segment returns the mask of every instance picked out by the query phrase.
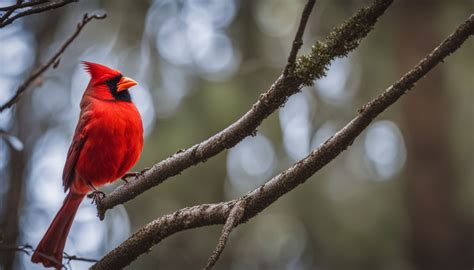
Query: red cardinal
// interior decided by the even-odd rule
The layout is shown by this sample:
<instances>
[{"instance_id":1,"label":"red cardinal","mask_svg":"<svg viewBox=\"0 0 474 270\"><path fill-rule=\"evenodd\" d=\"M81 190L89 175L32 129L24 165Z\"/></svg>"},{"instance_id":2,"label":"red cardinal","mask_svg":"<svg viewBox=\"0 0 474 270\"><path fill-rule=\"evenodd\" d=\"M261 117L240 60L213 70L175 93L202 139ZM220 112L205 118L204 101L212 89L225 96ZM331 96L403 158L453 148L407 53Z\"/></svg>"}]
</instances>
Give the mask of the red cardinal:
<instances>
[{"instance_id":1,"label":"red cardinal","mask_svg":"<svg viewBox=\"0 0 474 270\"><path fill-rule=\"evenodd\" d=\"M41 263L46 267L53 267L60 269L62 265L63 252L67 236L79 205L88 192L92 191L96 192L97 188L124 176L127 172L138 160L142 149L143 141L143 128L139 112L133 103L128 89L138 83L133 80L123 76L120 72L100 64L88 62L83 62L85 69L91 74L91 79L83 95L80 105L81 110L78 122L63 171L63 183L65 191L69 190L61 208L55 217L31 258L32 262Z\"/></svg>"}]
</instances>

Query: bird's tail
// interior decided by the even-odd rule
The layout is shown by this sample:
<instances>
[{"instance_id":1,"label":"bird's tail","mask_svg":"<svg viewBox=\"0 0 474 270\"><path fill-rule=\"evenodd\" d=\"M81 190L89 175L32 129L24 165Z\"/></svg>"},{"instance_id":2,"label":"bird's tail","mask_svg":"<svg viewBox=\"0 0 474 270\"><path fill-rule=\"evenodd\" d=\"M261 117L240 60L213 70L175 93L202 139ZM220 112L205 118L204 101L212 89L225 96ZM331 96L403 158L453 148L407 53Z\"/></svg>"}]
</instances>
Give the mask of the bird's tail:
<instances>
[{"instance_id":1,"label":"bird's tail","mask_svg":"<svg viewBox=\"0 0 474 270\"><path fill-rule=\"evenodd\" d=\"M86 194L80 194L69 192L65 199L61 208L50 225L47 231L40 242L30 260L35 263L41 263L46 267L54 267L61 270L62 266L63 252L66 240L74 217L79 206L85 195Z\"/></svg>"}]
</instances>

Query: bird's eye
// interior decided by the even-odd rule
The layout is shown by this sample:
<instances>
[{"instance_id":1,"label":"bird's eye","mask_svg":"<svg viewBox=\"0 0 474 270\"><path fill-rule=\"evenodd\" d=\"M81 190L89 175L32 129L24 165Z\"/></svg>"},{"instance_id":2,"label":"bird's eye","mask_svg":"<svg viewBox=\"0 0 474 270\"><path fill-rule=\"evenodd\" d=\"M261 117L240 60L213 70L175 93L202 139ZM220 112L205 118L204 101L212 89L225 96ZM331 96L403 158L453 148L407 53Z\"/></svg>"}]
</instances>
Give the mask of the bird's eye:
<instances>
[{"instance_id":1,"label":"bird's eye","mask_svg":"<svg viewBox=\"0 0 474 270\"><path fill-rule=\"evenodd\" d=\"M111 79L106 80L105 83L110 89L113 93L114 92L117 90L117 85L120 80L122 77L122 75L118 75L120 76L117 76Z\"/></svg>"}]
</instances>

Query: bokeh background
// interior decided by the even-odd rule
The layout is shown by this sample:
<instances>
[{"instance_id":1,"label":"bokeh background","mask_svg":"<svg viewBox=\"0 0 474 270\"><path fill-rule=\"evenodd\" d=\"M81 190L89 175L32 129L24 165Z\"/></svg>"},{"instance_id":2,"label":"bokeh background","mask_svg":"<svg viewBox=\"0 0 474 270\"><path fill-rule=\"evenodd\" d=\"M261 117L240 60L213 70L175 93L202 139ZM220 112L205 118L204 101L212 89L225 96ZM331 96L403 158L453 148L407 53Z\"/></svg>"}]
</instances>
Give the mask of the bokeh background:
<instances>
[{"instance_id":1,"label":"bokeh background","mask_svg":"<svg viewBox=\"0 0 474 270\"><path fill-rule=\"evenodd\" d=\"M135 169L141 170L220 131L249 109L261 93L269 87L283 69L305 1L277 0L189 0L107 1L87 0L53 11L20 19L0 30L0 104L7 100L26 76L40 63L44 63L73 31L85 12L109 15L106 20L91 22L65 53L58 68L47 72L14 107L0 114L0 127L16 137L0 137L0 222L3 238L11 243L36 245L64 199L61 181L62 170L79 112L79 102L89 78L79 63L81 59L113 66L140 83L130 91L143 117L146 138L143 154ZM255 218L234 231L216 269L472 269L474 254L474 170L472 159L474 151L474 43L471 39L417 85L412 91L375 121L350 148L303 185L282 198ZM79 256L98 259L146 223L182 207L236 198L255 188L306 155L351 119L359 107L383 90L416 63L474 11L474 2L460 0L406 1L395 1L360 47L346 58L335 60L324 78L289 99L286 105L263 122L256 135L202 164L191 168L131 201L108 212L104 222L98 220L94 206L87 200L80 207L67 242L65 252ZM201 269L215 246L221 227L215 226L184 232L165 240L131 265L130 269ZM303 54L315 42L370 1L318 0L304 37ZM0 253L0 269L42 269L22 253ZM89 263L73 261L69 266L75 270L88 268ZM14 0L0 0L0 7L14 4ZM113 185L103 188L107 193L114 189Z\"/></svg>"}]
</instances>

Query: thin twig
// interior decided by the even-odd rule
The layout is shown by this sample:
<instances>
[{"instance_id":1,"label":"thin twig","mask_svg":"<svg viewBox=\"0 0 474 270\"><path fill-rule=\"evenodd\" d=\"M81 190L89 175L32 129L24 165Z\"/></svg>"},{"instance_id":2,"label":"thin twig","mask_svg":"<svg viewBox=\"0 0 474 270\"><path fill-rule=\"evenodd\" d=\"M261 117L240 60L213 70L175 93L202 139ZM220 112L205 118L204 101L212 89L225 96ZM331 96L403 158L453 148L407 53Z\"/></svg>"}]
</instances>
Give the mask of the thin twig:
<instances>
[{"instance_id":1,"label":"thin twig","mask_svg":"<svg viewBox=\"0 0 474 270\"><path fill-rule=\"evenodd\" d=\"M11 107L18 101L22 94L26 91L30 84L42 75L47 69L55 64L59 60L61 56L70 44L75 40L82 30L88 23L94 19L102 19L106 18L106 14L100 15L92 15L90 18L87 13L85 13L81 22L78 23L76 30L64 43L56 53L50 58L46 64L41 66L26 79L18 88L14 96L10 98L7 102L0 107L0 113L4 110Z\"/></svg>"},{"instance_id":2,"label":"thin twig","mask_svg":"<svg viewBox=\"0 0 474 270\"><path fill-rule=\"evenodd\" d=\"M15 8L22 4L22 0L17 0L16 4L12 6L12 8L11 9L7 9L5 13L0 17L0 28L3 27L1 26L4 21L8 19L8 17L17 9Z\"/></svg>"},{"instance_id":3,"label":"thin twig","mask_svg":"<svg viewBox=\"0 0 474 270\"><path fill-rule=\"evenodd\" d=\"M213 253L208 260L206 265L204 269L208 270L212 269L214 265L215 265L224 249L228 239L231 232L240 222L244 214L245 210L245 196L235 204L230 212L224 225L217 245Z\"/></svg>"},{"instance_id":4,"label":"thin twig","mask_svg":"<svg viewBox=\"0 0 474 270\"><path fill-rule=\"evenodd\" d=\"M14 10L37 5L49 2L49 0L40 0L34 1L24 2L20 0L17 0L17 3L9 6L1 7L0 8L0 12L8 11L13 9Z\"/></svg>"},{"instance_id":5,"label":"thin twig","mask_svg":"<svg viewBox=\"0 0 474 270\"><path fill-rule=\"evenodd\" d=\"M0 251L16 251L25 253L27 256L31 256L31 253L35 252L35 250L32 246L27 244L25 245L16 246L14 245L10 245L0 244ZM66 264L68 264L69 265L71 261L80 261L94 263L98 262L98 260L94 259L81 257L74 255L70 255L64 252L64 259L66 259ZM63 269L64 268L67 269L66 265L61 262L58 262L55 258L40 252L38 254L43 257L46 258L51 261L56 265L61 265Z\"/></svg>"},{"instance_id":6,"label":"thin twig","mask_svg":"<svg viewBox=\"0 0 474 270\"><path fill-rule=\"evenodd\" d=\"M302 38L310 15L313 8L315 4L316 0L308 0L303 10L298 29L295 36L289 56L288 61L283 73L285 77L294 70L297 54L299 50L303 44Z\"/></svg>"},{"instance_id":7,"label":"thin twig","mask_svg":"<svg viewBox=\"0 0 474 270\"><path fill-rule=\"evenodd\" d=\"M48 1L28 2L24 3L20 0L17 0L17 4L7 7L0 8L1 11L6 10L6 14L0 18L0 29L11 23L17 19L22 17L55 9L64 6L73 2L77 2L79 0L74 0L52 1L51 3ZM13 12L19 9L25 8L26 7L32 7L24 11L18 13L10 17Z\"/></svg>"},{"instance_id":8,"label":"thin twig","mask_svg":"<svg viewBox=\"0 0 474 270\"><path fill-rule=\"evenodd\" d=\"M289 96L298 93L303 85L311 82L316 78L322 77L327 67L334 58L344 56L350 51L356 48L360 40L364 38L371 30L379 17L384 13L393 0L375 0L371 6L362 9L345 23L333 30L325 41L327 45L315 47L311 53L298 59L294 74L290 72L288 76L281 75L265 93L261 94L257 102L239 119L223 130L208 139L185 150L181 150L170 157L154 165L134 179L130 179L129 183L118 187L113 192L97 203L98 215L102 220L107 210L132 199L151 188L158 185L167 179L198 163L203 162L225 150L234 146L248 136L255 135L257 127L271 114L285 104ZM303 58L307 60L301 62Z\"/></svg>"},{"instance_id":9,"label":"thin twig","mask_svg":"<svg viewBox=\"0 0 474 270\"><path fill-rule=\"evenodd\" d=\"M65 252L63 258L66 259L67 263L69 263L71 261L81 261L93 263L98 262L98 260L97 259L93 259L89 258L79 257L75 255L70 255Z\"/></svg>"},{"instance_id":10,"label":"thin twig","mask_svg":"<svg viewBox=\"0 0 474 270\"><path fill-rule=\"evenodd\" d=\"M361 108L357 116L345 126L309 155L258 188L249 193L245 197L244 214L238 223L241 224L254 217L278 199L304 182L315 173L331 161L351 145L361 132L371 123L373 119L398 100L432 69L460 47L474 32L474 15L471 15L466 21L457 28L455 32L446 39L411 70L389 87L381 94ZM161 217L144 226L116 248L107 254L90 268L95 270L106 269L121 269L128 265L142 254L149 251L152 246L157 244L164 239L178 232L194 228L226 223L233 208L240 200L234 200L220 203L199 205L182 209L170 214Z\"/></svg>"}]
</instances>

